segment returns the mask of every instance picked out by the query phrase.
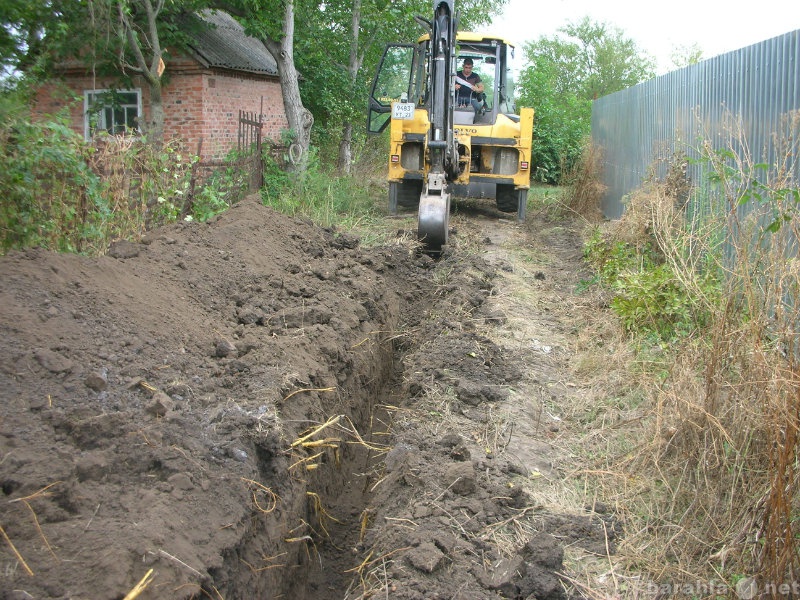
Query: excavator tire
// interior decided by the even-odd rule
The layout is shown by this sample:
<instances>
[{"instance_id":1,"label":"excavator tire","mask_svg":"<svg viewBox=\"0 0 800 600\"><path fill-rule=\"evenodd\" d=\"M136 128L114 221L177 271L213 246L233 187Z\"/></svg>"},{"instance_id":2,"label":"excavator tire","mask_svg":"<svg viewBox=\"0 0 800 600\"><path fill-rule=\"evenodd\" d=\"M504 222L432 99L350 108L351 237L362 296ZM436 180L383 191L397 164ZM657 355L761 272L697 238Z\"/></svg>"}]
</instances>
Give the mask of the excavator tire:
<instances>
[{"instance_id":1,"label":"excavator tire","mask_svg":"<svg viewBox=\"0 0 800 600\"><path fill-rule=\"evenodd\" d=\"M509 213L516 212L519 222L525 221L527 205L527 189L516 190L513 185L497 185L496 194L496 202L498 210L502 212Z\"/></svg>"},{"instance_id":2,"label":"excavator tire","mask_svg":"<svg viewBox=\"0 0 800 600\"><path fill-rule=\"evenodd\" d=\"M399 208L409 208L416 209L419 204L422 191L422 180L405 180L400 182L390 182L389 187L389 210L390 214L396 214Z\"/></svg>"}]
</instances>

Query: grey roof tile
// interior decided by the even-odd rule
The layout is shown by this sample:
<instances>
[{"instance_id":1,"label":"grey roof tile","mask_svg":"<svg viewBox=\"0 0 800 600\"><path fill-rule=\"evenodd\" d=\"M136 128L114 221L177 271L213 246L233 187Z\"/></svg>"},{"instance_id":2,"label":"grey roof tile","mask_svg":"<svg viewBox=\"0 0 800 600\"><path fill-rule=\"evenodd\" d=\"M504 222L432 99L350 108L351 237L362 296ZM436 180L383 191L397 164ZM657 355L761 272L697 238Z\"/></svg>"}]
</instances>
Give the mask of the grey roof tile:
<instances>
[{"instance_id":1,"label":"grey roof tile","mask_svg":"<svg viewBox=\"0 0 800 600\"><path fill-rule=\"evenodd\" d=\"M245 34L243 26L230 15L222 11L214 10L203 10L198 15L213 27L200 28L192 34L193 41L189 44L196 57L204 66L222 68L259 74L278 75L276 62L261 41Z\"/></svg>"}]
</instances>

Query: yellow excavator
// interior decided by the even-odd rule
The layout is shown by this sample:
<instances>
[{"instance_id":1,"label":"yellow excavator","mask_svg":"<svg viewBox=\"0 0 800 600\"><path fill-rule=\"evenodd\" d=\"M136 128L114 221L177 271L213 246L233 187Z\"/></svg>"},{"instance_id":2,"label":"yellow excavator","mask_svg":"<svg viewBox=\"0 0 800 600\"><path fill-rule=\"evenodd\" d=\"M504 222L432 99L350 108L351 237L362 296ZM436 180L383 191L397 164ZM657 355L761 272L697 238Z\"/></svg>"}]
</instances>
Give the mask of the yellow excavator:
<instances>
[{"instance_id":1,"label":"yellow excavator","mask_svg":"<svg viewBox=\"0 0 800 600\"><path fill-rule=\"evenodd\" d=\"M396 214L399 207L409 208L418 207L418 235L427 253L440 255L447 244L451 195L457 197L494 198L499 211L516 214L518 220L524 221L530 184L532 139L534 112L532 108L521 108L518 113L514 104L513 59L514 45L502 37L458 31L453 0L434 0L432 20L415 18L428 31L415 43L400 43L387 45L373 81L369 102L368 134L380 134L390 125L390 144L388 165L389 213ZM482 92L471 91L467 102L462 88L475 89L458 69L464 62L471 63L483 86Z\"/></svg>"}]
</instances>

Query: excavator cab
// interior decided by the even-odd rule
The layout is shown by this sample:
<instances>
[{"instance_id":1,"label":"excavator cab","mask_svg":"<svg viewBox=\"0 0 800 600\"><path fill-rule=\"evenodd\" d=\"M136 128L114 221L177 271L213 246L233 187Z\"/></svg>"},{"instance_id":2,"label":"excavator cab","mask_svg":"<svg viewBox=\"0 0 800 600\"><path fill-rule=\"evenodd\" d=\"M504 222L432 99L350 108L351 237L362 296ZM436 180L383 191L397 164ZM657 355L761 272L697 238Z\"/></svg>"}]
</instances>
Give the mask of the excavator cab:
<instances>
[{"instance_id":1,"label":"excavator cab","mask_svg":"<svg viewBox=\"0 0 800 600\"><path fill-rule=\"evenodd\" d=\"M388 170L389 212L395 215L400 208L419 208L418 236L431 254L440 253L446 245L450 195L461 197L494 198L500 212L516 213L518 220L524 221L530 184L533 108L523 108L518 112L514 104L513 66L514 45L501 37L467 32L455 32L454 42L444 53L441 28L419 38L416 44L389 44L375 75L369 101L367 133L378 134L390 127ZM455 87L464 58L472 58L473 72L479 75L484 86L484 97L472 96L479 102L459 102Z\"/></svg>"}]
</instances>

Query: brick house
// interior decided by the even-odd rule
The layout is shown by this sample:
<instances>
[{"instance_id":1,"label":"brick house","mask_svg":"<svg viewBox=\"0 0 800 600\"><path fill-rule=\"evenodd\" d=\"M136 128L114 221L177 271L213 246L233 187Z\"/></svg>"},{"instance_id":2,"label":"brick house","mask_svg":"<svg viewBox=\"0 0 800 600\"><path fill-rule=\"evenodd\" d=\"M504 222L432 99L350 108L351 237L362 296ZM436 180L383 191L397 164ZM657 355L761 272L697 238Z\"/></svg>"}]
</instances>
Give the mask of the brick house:
<instances>
[{"instance_id":1,"label":"brick house","mask_svg":"<svg viewBox=\"0 0 800 600\"><path fill-rule=\"evenodd\" d=\"M164 57L165 69L162 95L165 114L164 140L181 138L189 151L196 152L202 138L202 159L221 158L237 147L239 110L263 115L262 139L280 140L281 132L288 128L276 63L260 40L245 35L243 27L228 14L220 11L202 11L201 18L213 26L193 34L189 52L185 54L167 52ZM106 130L113 133L135 125L138 119L149 116L149 89L144 81L138 80L131 89L119 89L117 79L95 76L88 66L76 62L62 66L58 77L40 89L33 107L33 117L55 113L64 106L65 91L83 98L83 103L75 103L70 112L73 129L90 139L96 130ZM109 92L113 89L113 107Z\"/></svg>"}]
</instances>

